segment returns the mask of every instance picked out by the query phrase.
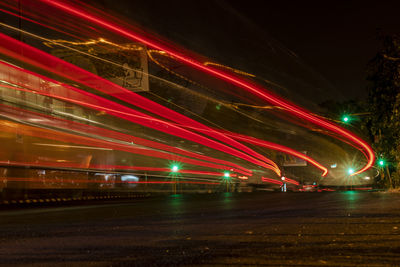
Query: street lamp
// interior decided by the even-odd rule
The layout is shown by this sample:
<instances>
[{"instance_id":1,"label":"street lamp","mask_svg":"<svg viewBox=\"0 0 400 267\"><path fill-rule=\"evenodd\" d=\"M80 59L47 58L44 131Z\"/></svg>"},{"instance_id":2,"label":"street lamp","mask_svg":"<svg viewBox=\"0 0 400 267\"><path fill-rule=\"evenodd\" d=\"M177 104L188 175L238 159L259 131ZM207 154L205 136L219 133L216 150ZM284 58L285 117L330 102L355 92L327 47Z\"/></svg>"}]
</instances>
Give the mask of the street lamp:
<instances>
[{"instance_id":1,"label":"street lamp","mask_svg":"<svg viewBox=\"0 0 400 267\"><path fill-rule=\"evenodd\" d=\"M179 168L177 165L173 165L171 169L172 172L178 172Z\"/></svg>"},{"instance_id":2,"label":"street lamp","mask_svg":"<svg viewBox=\"0 0 400 267\"><path fill-rule=\"evenodd\" d=\"M350 122L350 116L346 115L342 116L342 120L345 124L346 123Z\"/></svg>"},{"instance_id":3,"label":"street lamp","mask_svg":"<svg viewBox=\"0 0 400 267\"><path fill-rule=\"evenodd\" d=\"M284 192L288 191L287 190L287 186L285 181L286 179L286 177L282 176L281 179L283 182L281 187L281 191Z\"/></svg>"},{"instance_id":4,"label":"street lamp","mask_svg":"<svg viewBox=\"0 0 400 267\"><path fill-rule=\"evenodd\" d=\"M351 174L350 175L354 173L354 169L353 168L349 168L347 172L349 173L347 174Z\"/></svg>"},{"instance_id":5,"label":"street lamp","mask_svg":"<svg viewBox=\"0 0 400 267\"><path fill-rule=\"evenodd\" d=\"M228 171L225 171L223 175L226 185L226 192L229 192L230 174Z\"/></svg>"},{"instance_id":6,"label":"street lamp","mask_svg":"<svg viewBox=\"0 0 400 267\"><path fill-rule=\"evenodd\" d=\"M176 179L178 174L177 174L179 170L179 165L175 164L170 167L171 173L172 171L171 176L173 177L173 181L175 182L172 183L174 195L176 195L177 191L177 179Z\"/></svg>"}]
</instances>

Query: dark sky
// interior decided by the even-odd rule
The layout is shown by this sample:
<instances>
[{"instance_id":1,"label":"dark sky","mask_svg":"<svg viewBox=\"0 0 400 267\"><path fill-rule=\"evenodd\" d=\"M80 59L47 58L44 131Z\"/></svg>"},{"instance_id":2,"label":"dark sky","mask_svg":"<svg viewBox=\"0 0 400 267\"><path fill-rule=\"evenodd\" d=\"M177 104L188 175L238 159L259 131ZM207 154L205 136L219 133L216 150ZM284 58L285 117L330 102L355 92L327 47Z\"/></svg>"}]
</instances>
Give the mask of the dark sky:
<instances>
[{"instance_id":1,"label":"dark sky","mask_svg":"<svg viewBox=\"0 0 400 267\"><path fill-rule=\"evenodd\" d=\"M297 94L306 98L321 95L320 99L312 99L313 103L329 98L347 99L362 98L367 95L365 77L366 64L375 55L379 48L379 43L376 39L378 28L390 33L400 33L400 1L302 0L257 1L217 0L191 1L175 0L167 1L149 0L145 1L121 0L119 5L115 5L115 1L107 0L96 0L104 6L128 17L139 24L185 47L218 61L262 75L266 78L277 81Z\"/></svg>"},{"instance_id":2,"label":"dark sky","mask_svg":"<svg viewBox=\"0 0 400 267\"><path fill-rule=\"evenodd\" d=\"M359 98L366 95L365 69L367 63L376 53L379 48L379 43L376 39L377 29L381 28L384 32L393 33L400 33L400 1L335 1L327 0L321 1L309 0L295 1L281 0L279 1L248 1L244 4L238 1L228 1L236 10L256 23L272 36L298 55L302 60L322 75L346 98Z\"/></svg>"}]
</instances>

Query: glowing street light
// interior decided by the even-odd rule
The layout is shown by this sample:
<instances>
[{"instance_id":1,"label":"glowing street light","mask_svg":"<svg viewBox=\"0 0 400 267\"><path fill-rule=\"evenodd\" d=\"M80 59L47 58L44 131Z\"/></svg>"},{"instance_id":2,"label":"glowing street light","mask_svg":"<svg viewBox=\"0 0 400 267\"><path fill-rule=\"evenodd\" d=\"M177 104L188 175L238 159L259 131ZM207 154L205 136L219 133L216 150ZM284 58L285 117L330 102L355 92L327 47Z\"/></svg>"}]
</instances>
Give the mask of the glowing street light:
<instances>
[{"instance_id":1,"label":"glowing street light","mask_svg":"<svg viewBox=\"0 0 400 267\"><path fill-rule=\"evenodd\" d=\"M172 172L178 172L179 168L177 165L173 165L171 169Z\"/></svg>"},{"instance_id":2,"label":"glowing street light","mask_svg":"<svg viewBox=\"0 0 400 267\"><path fill-rule=\"evenodd\" d=\"M225 178L229 178L230 177L230 173L228 172L224 172L224 176Z\"/></svg>"},{"instance_id":3,"label":"glowing street light","mask_svg":"<svg viewBox=\"0 0 400 267\"><path fill-rule=\"evenodd\" d=\"M384 166L385 165L385 161L382 159L381 158L378 162L378 163L380 166Z\"/></svg>"},{"instance_id":4,"label":"glowing street light","mask_svg":"<svg viewBox=\"0 0 400 267\"><path fill-rule=\"evenodd\" d=\"M354 169L353 168L349 168L347 172L349 173L347 174L353 174L354 173Z\"/></svg>"},{"instance_id":5,"label":"glowing street light","mask_svg":"<svg viewBox=\"0 0 400 267\"><path fill-rule=\"evenodd\" d=\"M350 122L350 116L346 115L345 114L342 118L342 120L345 124L346 123Z\"/></svg>"}]
</instances>

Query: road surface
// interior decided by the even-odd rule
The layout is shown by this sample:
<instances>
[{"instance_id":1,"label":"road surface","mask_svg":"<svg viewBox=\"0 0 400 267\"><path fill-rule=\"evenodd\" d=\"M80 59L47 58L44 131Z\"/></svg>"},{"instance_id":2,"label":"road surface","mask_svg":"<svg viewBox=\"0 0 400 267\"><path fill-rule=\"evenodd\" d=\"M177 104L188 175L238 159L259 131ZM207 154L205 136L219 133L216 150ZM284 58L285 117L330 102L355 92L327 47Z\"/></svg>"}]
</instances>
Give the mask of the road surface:
<instances>
[{"instance_id":1,"label":"road surface","mask_svg":"<svg viewBox=\"0 0 400 267\"><path fill-rule=\"evenodd\" d=\"M261 193L178 195L111 203L97 202L79 205L10 209L0 210L0 266L224 266L383 266L400 266L400 194L357 192L309 193Z\"/></svg>"}]
</instances>

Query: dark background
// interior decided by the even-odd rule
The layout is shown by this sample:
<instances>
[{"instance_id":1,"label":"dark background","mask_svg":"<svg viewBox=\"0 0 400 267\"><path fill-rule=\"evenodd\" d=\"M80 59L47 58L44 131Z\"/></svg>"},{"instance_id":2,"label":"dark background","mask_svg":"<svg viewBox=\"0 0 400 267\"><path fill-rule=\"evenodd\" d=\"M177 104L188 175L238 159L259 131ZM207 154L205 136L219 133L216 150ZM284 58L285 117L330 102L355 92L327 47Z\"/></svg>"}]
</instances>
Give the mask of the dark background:
<instances>
[{"instance_id":1,"label":"dark background","mask_svg":"<svg viewBox=\"0 0 400 267\"><path fill-rule=\"evenodd\" d=\"M400 1L316 1L312 0L298 1L291 1L250 1L251 4L243 5L238 2L232 2L232 6L261 26L274 37L298 55L306 63L323 75L345 98L360 98L366 95L365 69L367 63L376 53L380 45L376 38L378 30L389 33L400 33L400 27L399 13L400 7ZM260 7L263 3L265 8Z\"/></svg>"},{"instance_id":2,"label":"dark background","mask_svg":"<svg viewBox=\"0 0 400 267\"><path fill-rule=\"evenodd\" d=\"M315 103L320 103L328 99L344 100L365 98L367 94L365 77L366 64L378 51L380 44L376 37L378 31L393 33L400 32L400 22L399 17L400 1L319 1L315 0L295 1L284 0L278 1L236 1L226 0L190 1L175 0L171 1L119 1L117 6L114 1L104 0L96 0L95 3L106 9L129 18L136 23L166 38L198 53L220 62L255 73L288 88L294 95L293 100L304 97ZM286 93L278 92L287 97Z\"/></svg>"}]
</instances>

